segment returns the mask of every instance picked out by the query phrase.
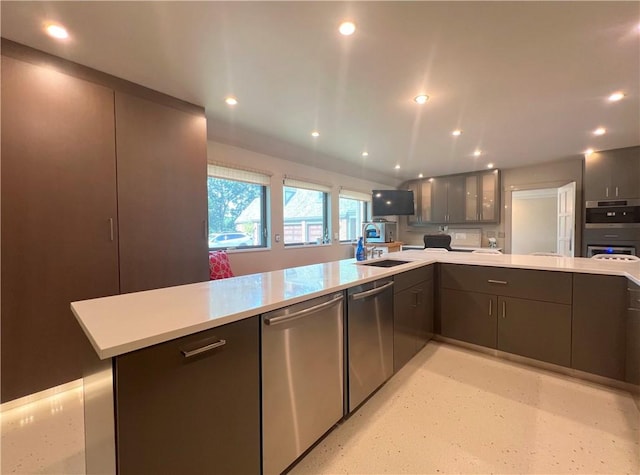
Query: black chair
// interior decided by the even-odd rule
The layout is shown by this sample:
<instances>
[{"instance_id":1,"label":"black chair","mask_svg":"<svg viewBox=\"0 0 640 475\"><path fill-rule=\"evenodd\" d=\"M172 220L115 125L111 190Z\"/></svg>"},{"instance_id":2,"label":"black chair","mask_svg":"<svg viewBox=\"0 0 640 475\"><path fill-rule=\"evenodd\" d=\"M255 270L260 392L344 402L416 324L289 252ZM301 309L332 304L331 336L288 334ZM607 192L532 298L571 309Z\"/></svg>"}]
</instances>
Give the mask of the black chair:
<instances>
[{"instance_id":1,"label":"black chair","mask_svg":"<svg viewBox=\"0 0 640 475\"><path fill-rule=\"evenodd\" d=\"M451 240L451 236L447 234L425 234L423 238L425 246L425 248L442 248L446 249L450 252L452 250L450 246Z\"/></svg>"}]
</instances>

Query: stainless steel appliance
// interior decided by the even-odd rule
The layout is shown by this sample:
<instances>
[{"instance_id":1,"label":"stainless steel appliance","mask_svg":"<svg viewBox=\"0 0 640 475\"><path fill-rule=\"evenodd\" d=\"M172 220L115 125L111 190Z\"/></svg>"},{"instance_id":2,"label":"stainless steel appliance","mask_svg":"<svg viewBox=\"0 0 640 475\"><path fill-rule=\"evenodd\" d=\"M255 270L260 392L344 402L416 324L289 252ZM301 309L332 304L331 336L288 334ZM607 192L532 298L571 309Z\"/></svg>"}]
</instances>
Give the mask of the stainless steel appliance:
<instances>
[{"instance_id":1,"label":"stainless steel appliance","mask_svg":"<svg viewBox=\"0 0 640 475\"><path fill-rule=\"evenodd\" d=\"M317 440L344 416L344 296L341 292L318 298L262 315L262 366L263 474L280 474Z\"/></svg>"},{"instance_id":2,"label":"stainless steel appliance","mask_svg":"<svg viewBox=\"0 0 640 475\"><path fill-rule=\"evenodd\" d=\"M393 279L383 279L374 282L361 285L348 290L347 319L348 360L349 364L348 379L348 412L355 410L361 403L393 374Z\"/></svg>"},{"instance_id":3,"label":"stainless steel appliance","mask_svg":"<svg viewBox=\"0 0 640 475\"><path fill-rule=\"evenodd\" d=\"M609 246L587 245L587 257L592 257L599 254L608 254L631 255L637 255L637 249L633 246Z\"/></svg>"},{"instance_id":4,"label":"stainless steel appliance","mask_svg":"<svg viewBox=\"0 0 640 475\"><path fill-rule=\"evenodd\" d=\"M586 201L586 229L613 228L631 228L635 227L640 228L640 200L634 200Z\"/></svg>"},{"instance_id":5,"label":"stainless steel appliance","mask_svg":"<svg viewBox=\"0 0 640 475\"><path fill-rule=\"evenodd\" d=\"M363 235L365 238L365 242L370 243L394 242L394 233L397 222L387 221L384 222L367 222L363 223Z\"/></svg>"}]
</instances>

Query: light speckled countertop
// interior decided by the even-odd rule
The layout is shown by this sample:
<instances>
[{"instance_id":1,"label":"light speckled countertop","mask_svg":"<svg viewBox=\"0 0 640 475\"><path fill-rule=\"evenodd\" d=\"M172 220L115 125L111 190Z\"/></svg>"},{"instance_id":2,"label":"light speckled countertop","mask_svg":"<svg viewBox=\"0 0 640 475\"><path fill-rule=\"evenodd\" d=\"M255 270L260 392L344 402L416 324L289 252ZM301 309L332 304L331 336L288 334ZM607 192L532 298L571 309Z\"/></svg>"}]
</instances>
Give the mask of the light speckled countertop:
<instances>
[{"instance_id":1,"label":"light speckled countertop","mask_svg":"<svg viewBox=\"0 0 640 475\"><path fill-rule=\"evenodd\" d=\"M433 253L417 250L409 250L387 255L383 258L407 260L409 263L390 268L383 268L359 265L352 259L305 266L245 276L75 302L70 305L72 310L99 357L105 359L174 339L350 287L389 276L435 262L614 275L625 276L640 285L640 263L628 263L579 258L515 255L500 255L461 253Z\"/></svg>"}]
</instances>

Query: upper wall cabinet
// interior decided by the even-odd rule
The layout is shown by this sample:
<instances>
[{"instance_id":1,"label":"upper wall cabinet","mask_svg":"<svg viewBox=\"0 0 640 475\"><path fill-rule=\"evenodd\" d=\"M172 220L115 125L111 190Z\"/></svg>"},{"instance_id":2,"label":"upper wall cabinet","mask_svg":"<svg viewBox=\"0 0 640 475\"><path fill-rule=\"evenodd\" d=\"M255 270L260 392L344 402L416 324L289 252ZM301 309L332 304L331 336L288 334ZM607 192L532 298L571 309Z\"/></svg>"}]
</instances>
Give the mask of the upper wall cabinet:
<instances>
[{"instance_id":1,"label":"upper wall cabinet","mask_svg":"<svg viewBox=\"0 0 640 475\"><path fill-rule=\"evenodd\" d=\"M640 199L640 146L593 153L585 158L585 175L584 179L585 201L611 200L622 199Z\"/></svg>"},{"instance_id":2,"label":"upper wall cabinet","mask_svg":"<svg viewBox=\"0 0 640 475\"><path fill-rule=\"evenodd\" d=\"M465 222L477 222L494 223L499 221L499 174L498 170L494 170L467 176L465 184Z\"/></svg>"},{"instance_id":3,"label":"upper wall cabinet","mask_svg":"<svg viewBox=\"0 0 640 475\"><path fill-rule=\"evenodd\" d=\"M408 217L408 225L446 224L498 223L500 214L499 210L500 198L499 170L447 176L412 181L407 184L408 188L414 191L416 207L415 215Z\"/></svg>"},{"instance_id":4,"label":"upper wall cabinet","mask_svg":"<svg viewBox=\"0 0 640 475\"><path fill-rule=\"evenodd\" d=\"M120 239L120 286L123 293L197 282L208 279L207 241L206 120L204 115L187 112L127 94L116 92L115 101L117 147L117 169Z\"/></svg>"}]
</instances>

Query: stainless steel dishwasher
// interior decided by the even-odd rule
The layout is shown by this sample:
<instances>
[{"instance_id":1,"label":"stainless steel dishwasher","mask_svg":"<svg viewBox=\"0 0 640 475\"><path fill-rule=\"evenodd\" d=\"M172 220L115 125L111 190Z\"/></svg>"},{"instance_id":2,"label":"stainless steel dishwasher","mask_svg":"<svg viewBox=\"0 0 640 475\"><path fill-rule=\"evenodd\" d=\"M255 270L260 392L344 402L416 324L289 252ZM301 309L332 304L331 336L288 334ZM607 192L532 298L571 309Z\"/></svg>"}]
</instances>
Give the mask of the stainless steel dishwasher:
<instances>
[{"instance_id":1,"label":"stainless steel dishwasher","mask_svg":"<svg viewBox=\"0 0 640 475\"><path fill-rule=\"evenodd\" d=\"M344 296L342 292L317 298L262 315L262 367L263 473L268 474L281 473L326 432L343 417L344 398Z\"/></svg>"},{"instance_id":2,"label":"stainless steel dishwasher","mask_svg":"<svg viewBox=\"0 0 640 475\"><path fill-rule=\"evenodd\" d=\"M393 373L393 279L385 279L361 285L348 290L347 319L349 372L348 377L348 412L355 410L366 398L389 378Z\"/></svg>"}]
</instances>

